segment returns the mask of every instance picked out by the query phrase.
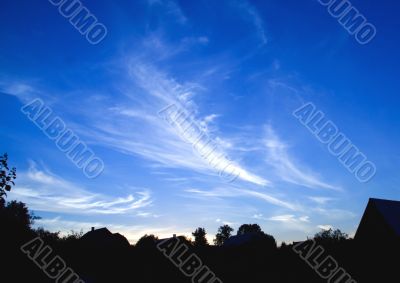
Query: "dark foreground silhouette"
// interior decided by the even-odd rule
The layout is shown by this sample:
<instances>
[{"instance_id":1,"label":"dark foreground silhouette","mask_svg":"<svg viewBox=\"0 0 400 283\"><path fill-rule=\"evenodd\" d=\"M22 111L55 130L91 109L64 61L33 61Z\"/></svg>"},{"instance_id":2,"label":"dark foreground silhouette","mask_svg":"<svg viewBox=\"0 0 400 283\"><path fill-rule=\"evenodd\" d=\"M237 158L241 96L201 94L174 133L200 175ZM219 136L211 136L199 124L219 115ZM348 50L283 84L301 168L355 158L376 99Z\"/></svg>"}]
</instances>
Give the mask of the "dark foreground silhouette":
<instances>
[{"instance_id":1,"label":"dark foreground silhouette","mask_svg":"<svg viewBox=\"0 0 400 283\"><path fill-rule=\"evenodd\" d=\"M3 201L0 205L0 215L1 231L0 235L1 251L1 282L53 282L37 264L21 251L21 246L38 236L53 249L52 253L60 256L79 276L85 282L191 282L191 278L184 275L156 246L162 241L153 236L145 236L134 246L130 245L124 237L118 234L113 234L105 228L92 231L84 235L72 234L67 237L60 237L55 233L51 233L42 229L34 230L30 227L33 219L25 205L17 202L11 202L7 204ZM230 237L221 246L211 246L201 242L189 242L183 237L177 237L189 246L190 252L195 253L222 282L327 282L289 245L284 244L278 248L272 238L250 231L237 236ZM324 248L326 255L332 256L336 261L355 281L340 280L335 282L398 282L398 238L389 239L396 233L387 226L388 231L370 231L374 238L365 237L366 231L362 231L363 238L347 239L332 231L316 234L315 241ZM379 213L371 221L379 221ZM46 264L47 258L41 260ZM204 280L196 282L208 283ZM62 283L69 283L75 281L66 281ZM318 257L314 260L318 263Z\"/></svg>"},{"instance_id":2,"label":"dark foreground silhouette","mask_svg":"<svg viewBox=\"0 0 400 283\"><path fill-rule=\"evenodd\" d=\"M245 224L239 228L236 236L231 236L232 229L226 225L220 227L214 241L215 245L208 245L203 227L193 232L193 243L184 237L171 237L171 239L160 239L152 235L145 235L135 246L131 245L122 235L112 233L105 228L90 231L84 235L76 233L63 237L42 229L31 229L35 218L23 202L5 202L6 191L10 191L15 172L3 168L0 178L0 269L0 282L56 282L60 283L99 282L137 282L141 283L160 282L191 282L195 283L242 282L278 282L299 283L322 282L340 283L363 282L399 282L400 275L398 267L400 224L400 202L370 199L354 240L349 238L338 230L319 232L312 240L302 243L287 244L277 247L273 237L263 232L257 224ZM183 262L194 253L215 277L195 278L186 275L165 255L173 252L167 247L170 240L172 244L177 239L188 248L176 262ZM50 261L58 256L70 269L70 274L76 273L79 277L51 278L52 273ZM338 276L331 278L322 278L327 272L323 267L328 257L337 264ZM31 241L36 238L44 242L40 248ZM162 242L164 249L159 249ZM178 248L173 251L178 253Z\"/></svg>"}]
</instances>

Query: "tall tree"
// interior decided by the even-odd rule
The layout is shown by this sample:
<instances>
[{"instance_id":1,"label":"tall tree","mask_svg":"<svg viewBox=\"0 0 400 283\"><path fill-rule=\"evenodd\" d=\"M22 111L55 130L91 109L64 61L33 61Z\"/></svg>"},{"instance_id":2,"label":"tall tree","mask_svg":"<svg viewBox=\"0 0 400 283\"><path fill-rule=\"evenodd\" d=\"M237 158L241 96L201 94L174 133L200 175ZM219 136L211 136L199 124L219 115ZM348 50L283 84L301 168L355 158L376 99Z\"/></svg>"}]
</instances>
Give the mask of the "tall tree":
<instances>
[{"instance_id":1,"label":"tall tree","mask_svg":"<svg viewBox=\"0 0 400 283\"><path fill-rule=\"evenodd\" d=\"M205 229L200 227L196 229L192 234L194 237L194 245L197 246L207 246L208 244L207 237L206 239L206 234L207 234Z\"/></svg>"},{"instance_id":2,"label":"tall tree","mask_svg":"<svg viewBox=\"0 0 400 283\"><path fill-rule=\"evenodd\" d=\"M224 225L219 227L218 232L216 235L216 237L214 240L214 244L218 246L222 246L225 241L230 237L231 237L231 233L235 230L233 228L228 225Z\"/></svg>"}]
</instances>

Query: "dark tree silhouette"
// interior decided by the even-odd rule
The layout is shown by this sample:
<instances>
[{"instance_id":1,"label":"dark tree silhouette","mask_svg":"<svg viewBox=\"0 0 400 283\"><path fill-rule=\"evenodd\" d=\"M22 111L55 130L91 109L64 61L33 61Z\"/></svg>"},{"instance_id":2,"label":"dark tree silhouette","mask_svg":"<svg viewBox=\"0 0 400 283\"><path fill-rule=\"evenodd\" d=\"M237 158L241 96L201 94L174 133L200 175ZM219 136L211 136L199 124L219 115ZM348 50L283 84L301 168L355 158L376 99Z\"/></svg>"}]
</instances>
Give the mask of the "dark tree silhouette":
<instances>
[{"instance_id":1,"label":"dark tree silhouette","mask_svg":"<svg viewBox=\"0 0 400 283\"><path fill-rule=\"evenodd\" d=\"M10 221L11 222L15 225L29 229L36 219L41 219L38 217L34 216L34 214L30 212L28 208L25 203L14 201L10 201L12 202L8 202L2 210L2 216L5 217L6 221Z\"/></svg>"},{"instance_id":2,"label":"dark tree silhouette","mask_svg":"<svg viewBox=\"0 0 400 283\"><path fill-rule=\"evenodd\" d=\"M5 202L4 200L4 196L7 196L6 191L10 191L13 184L14 185L15 185L14 181L16 177L16 168L14 167L10 170L8 166L8 156L6 152L3 156L0 156L0 206L4 206Z\"/></svg>"},{"instance_id":3,"label":"dark tree silhouette","mask_svg":"<svg viewBox=\"0 0 400 283\"><path fill-rule=\"evenodd\" d=\"M69 234L68 232L68 235L62 237L61 240L65 242L73 242L78 240L82 238L83 234L84 236L83 230L80 230L80 232L77 232L73 230L71 230Z\"/></svg>"},{"instance_id":4,"label":"dark tree silhouette","mask_svg":"<svg viewBox=\"0 0 400 283\"><path fill-rule=\"evenodd\" d=\"M11 187L15 185L14 181L16 178L16 168L14 167L10 169L8 163L8 156L6 152L3 156L0 156L0 223L2 223L9 226L10 231L25 230L30 230L33 223L35 219L41 219L35 216L29 210L25 203L16 201L6 202L4 198L7 196L7 192L11 190Z\"/></svg>"},{"instance_id":5,"label":"dark tree silhouette","mask_svg":"<svg viewBox=\"0 0 400 283\"><path fill-rule=\"evenodd\" d=\"M154 247L159 238L152 234L148 235L146 234L143 236L137 241L136 246L136 247L143 248L147 248Z\"/></svg>"},{"instance_id":6,"label":"dark tree silhouette","mask_svg":"<svg viewBox=\"0 0 400 283\"><path fill-rule=\"evenodd\" d=\"M153 235L144 235L134 247L130 246L125 238L118 233L113 234L105 228L96 230L109 232L102 232L93 237L87 234L82 237L82 233L72 232L69 236L60 238L59 233L50 232L42 228L32 229L32 224L36 218L28 209L24 203L15 201L6 202L4 198L10 190L16 175L14 169L8 170L7 155L0 156L1 175L0 214L1 231L0 236L1 249L0 266L7 271L2 273L1 282L51 282L43 271L21 251L21 246L39 236L52 250L52 255L58 255L86 282L100 283L105 282L128 282L133 280L150 283L159 282L187 282L187 278L171 261L175 263L194 258L193 254L197 256L205 266L192 278L192 282L211 282L210 275L216 274L223 282L269 282L282 283L295 282L352 281L349 276L360 282L398 282L397 261L392 259L399 255L398 238L386 241L377 240L365 243L356 239L348 241L348 235L338 230L326 230L315 234L314 239L325 250L324 254L331 256L340 266L341 272L328 279L319 280L316 270L310 267L308 259L302 260L293 249L293 244L282 243L280 249L277 249L274 237L263 232L258 224L244 224L238 229L237 236L231 236L233 229L227 225L220 226L214 242L218 247L208 247L205 228L198 228L192 234L194 238L194 248L189 240L182 236L177 237L181 243L186 243L188 248L177 247L177 253L167 259L164 254L157 249L158 237ZM45 253L41 252L34 260L38 259L37 264L47 259ZM110 237L124 244L108 245ZM62 282L76 280L74 277L64 278ZM377 228L377 233L383 232ZM171 251L176 248L171 246Z\"/></svg>"},{"instance_id":7,"label":"dark tree silhouette","mask_svg":"<svg viewBox=\"0 0 400 283\"><path fill-rule=\"evenodd\" d=\"M43 240L48 243L52 243L56 242L60 240L60 232L52 232L48 231L41 227L39 228L34 230L37 235Z\"/></svg>"},{"instance_id":8,"label":"dark tree silhouette","mask_svg":"<svg viewBox=\"0 0 400 283\"><path fill-rule=\"evenodd\" d=\"M83 230L82 229L78 232L77 232L73 230L69 231L71 232L67 234L69 235L63 237L64 240L70 239L77 240L81 238L84 234Z\"/></svg>"},{"instance_id":9,"label":"dark tree silhouette","mask_svg":"<svg viewBox=\"0 0 400 283\"><path fill-rule=\"evenodd\" d=\"M194 237L194 245L197 246L207 246L208 244L208 242L206 238L206 234L207 234L204 228L198 227L192 234Z\"/></svg>"},{"instance_id":10,"label":"dark tree silhouette","mask_svg":"<svg viewBox=\"0 0 400 283\"><path fill-rule=\"evenodd\" d=\"M231 233L235 230L228 225L224 225L219 227L218 232L216 235L216 237L214 240L214 244L218 246L222 246L226 239L227 240L230 236L231 238Z\"/></svg>"},{"instance_id":11,"label":"dark tree silhouette","mask_svg":"<svg viewBox=\"0 0 400 283\"><path fill-rule=\"evenodd\" d=\"M320 232L315 234L314 237L315 240L320 242L331 243L335 243L344 241L348 239L348 234L344 233L339 229L333 230L334 229L331 229L327 230L323 230Z\"/></svg>"},{"instance_id":12,"label":"dark tree silhouette","mask_svg":"<svg viewBox=\"0 0 400 283\"><path fill-rule=\"evenodd\" d=\"M177 236L177 238L181 241L179 242L184 243L190 246L190 245L194 245L193 244L190 238L188 238L185 236Z\"/></svg>"},{"instance_id":13,"label":"dark tree silhouette","mask_svg":"<svg viewBox=\"0 0 400 283\"><path fill-rule=\"evenodd\" d=\"M243 235L248 233L263 234L263 233L259 225L257 224L244 224L240 226L238 230L237 235Z\"/></svg>"},{"instance_id":14,"label":"dark tree silhouette","mask_svg":"<svg viewBox=\"0 0 400 283\"><path fill-rule=\"evenodd\" d=\"M244 224L239 227L237 234L239 236L248 235L252 237L253 238L252 243L255 245L259 245L264 247L262 248L275 249L277 246L276 241L274 237L273 236L263 232L261 228L258 224Z\"/></svg>"},{"instance_id":15,"label":"dark tree silhouette","mask_svg":"<svg viewBox=\"0 0 400 283\"><path fill-rule=\"evenodd\" d=\"M265 246L273 249L277 248L277 244L275 238L273 236L266 233L262 232L262 241L264 245Z\"/></svg>"}]
</instances>

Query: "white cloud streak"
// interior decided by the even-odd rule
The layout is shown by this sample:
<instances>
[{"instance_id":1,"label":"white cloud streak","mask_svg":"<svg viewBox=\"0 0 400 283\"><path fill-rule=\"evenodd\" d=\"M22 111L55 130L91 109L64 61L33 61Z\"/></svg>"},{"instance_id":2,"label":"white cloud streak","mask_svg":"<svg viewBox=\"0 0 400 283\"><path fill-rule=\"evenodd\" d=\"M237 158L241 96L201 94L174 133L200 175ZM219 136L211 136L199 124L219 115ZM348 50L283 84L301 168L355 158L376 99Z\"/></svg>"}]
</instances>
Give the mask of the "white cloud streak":
<instances>
[{"instance_id":1,"label":"white cloud streak","mask_svg":"<svg viewBox=\"0 0 400 283\"><path fill-rule=\"evenodd\" d=\"M247 16L253 24L257 32L257 35L260 40L262 45L263 45L267 44L268 40L266 34L264 26L264 22L256 8L247 1L239 1L241 2L237 2L238 7L241 11L245 11L245 12Z\"/></svg>"},{"instance_id":2,"label":"white cloud streak","mask_svg":"<svg viewBox=\"0 0 400 283\"><path fill-rule=\"evenodd\" d=\"M318 204L319 205L323 205L329 202L329 201L333 201L335 199L327 197L312 196L307 198Z\"/></svg>"},{"instance_id":3,"label":"white cloud streak","mask_svg":"<svg viewBox=\"0 0 400 283\"><path fill-rule=\"evenodd\" d=\"M194 83L182 85L150 65L140 62L134 61L127 66L130 74L130 82L138 86L145 92L139 103L136 96L126 92L126 96L132 99L132 106L119 106L107 108L108 114L100 119L93 119L95 124L95 131L84 131L103 144L127 153L138 155L152 162L156 166L184 169L193 171L218 178L218 171L227 166L232 166L242 180L263 186L268 185L269 181L251 172L233 160L220 148L212 149L212 144L207 141L201 140L195 143L194 136L184 138L178 129L169 125L157 113L166 106L176 104L190 113L191 127L195 127L205 121L209 123L216 118L216 114L207 115L203 120L195 117L198 108L192 98L194 94L193 89L202 88ZM194 149L194 144L206 151L213 150L211 157L218 166L214 167ZM224 138L216 137L217 143Z\"/></svg>"},{"instance_id":4,"label":"white cloud streak","mask_svg":"<svg viewBox=\"0 0 400 283\"><path fill-rule=\"evenodd\" d=\"M171 16L172 17L180 24L184 24L187 22L187 18L184 14L181 8L177 2L173 0L148 0L148 4L151 6L156 5L160 6L164 9L164 13Z\"/></svg>"},{"instance_id":5,"label":"white cloud streak","mask_svg":"<svg viewBox=\"0 0 400 283\"><path fill-rule=\"evenodd\" d=\"M211 190L187 189L186 192L191 194L195 196L219 198L224 197L252 197L266 202L277 206L292 210L300 210L299 205L281 200L276 197L272 196L268 194L251 190L243 189L238 189L230 187L231 188L218 188Z\"/></svg>"},{"instance_id":6,"label":"white cloud streak","mask_svg":"<svg viewBox=\"0 0 400 283\"><path fill-rule=\"evenodd\" d=\"M281 141L269 124L266 128L266 135L264 141L264 143L268 151L268 156L267 161L270 165L274 167L277 174L280 178L290 183L311 188L319 188L335 190L340 190L340 188L320 180L316 175L309 170L303 165L299 167L293 160L293 158L289 156L287 149L287 145Z\"/></svg>"},{"instance_id":7,"label":"white cloud streak","mask_svg":"<svg viewBox=\"0 0 400 283\"><path fill-rule=\"evenodd\" d=\"M317 227L323 230L328 230L333 229L333 226L331 225L318 225Z\"/></svg>"},{"instance_id":8,"label":"white cloud streak","mask_svg":"<svg viewBox=\"0 0 400 283\"><path fill-rule=\"evenodd\" d=\"M150 191L145 189L140 190L123 197L117 197L100 194L92 193L49 172L42 171L37 169L35 164L32 164L28 172L19 174L19 180L16 187L9 196L15 198L28 204L31 209L35 210L53 212L76 214L135 214L138 209L142 209L150 206L152 202Z\"/></svg>"}]
</instances>

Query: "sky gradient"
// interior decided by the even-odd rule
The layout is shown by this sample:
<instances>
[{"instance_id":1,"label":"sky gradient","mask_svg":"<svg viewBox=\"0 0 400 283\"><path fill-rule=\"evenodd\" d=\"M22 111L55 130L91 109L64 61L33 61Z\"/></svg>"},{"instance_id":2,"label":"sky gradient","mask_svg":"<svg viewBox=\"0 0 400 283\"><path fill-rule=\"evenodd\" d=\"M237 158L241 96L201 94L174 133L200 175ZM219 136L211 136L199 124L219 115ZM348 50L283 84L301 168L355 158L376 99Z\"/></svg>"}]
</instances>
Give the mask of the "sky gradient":
<instances>
[{"instance_id":1,"label":"sky gradient","mask_svg":"<svg viewBox=\"0 0 400 283\"><path fill-rule=\"evenodd\" d=\"M398 48L400 21L398 15L400 4L395 1L352 1L353 5L377 28L377 36L369 43L361 46L318 1L278 0L256 1L199 1L153 0L83 1L84 5L107 27L107 37L93 46L48 1L4 0L0 12L0 103L2 107L0 129L0 151L9 153L11 165L17 167L16 186L7 198L25 202L41 219L37 224L53 231L88 230L92 227L107 227L113 232L121 232L133 243L146 233L166 237L176 233L188 235L198 227L205 227L211 239L221 224L228 224L236 229L243 223L258 223L266 233L272 234L279 242L305 239L323 228L333 227L354 235L369 197L399 200L400 122L397 69L400 64ZM104 161L105 171L95 179L88 179L45 134L20 111L21 106L38 97ZM349 138L376 166L377 173L368 183L361 183L291 113L310 101ZM172 104L178 105L188 113L191 121L218 147L215 151L234 163L240 174L233 182L226 182L210 164L196 152L191 141L185 140L177 129L159 115L159 111Z\"/></svg>"}]
</instances>

